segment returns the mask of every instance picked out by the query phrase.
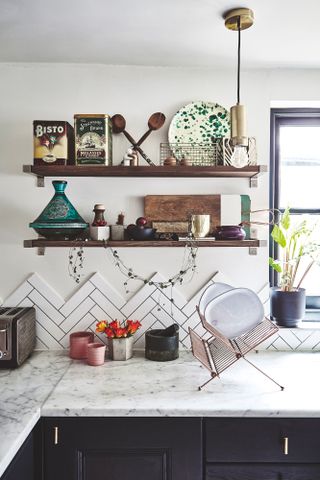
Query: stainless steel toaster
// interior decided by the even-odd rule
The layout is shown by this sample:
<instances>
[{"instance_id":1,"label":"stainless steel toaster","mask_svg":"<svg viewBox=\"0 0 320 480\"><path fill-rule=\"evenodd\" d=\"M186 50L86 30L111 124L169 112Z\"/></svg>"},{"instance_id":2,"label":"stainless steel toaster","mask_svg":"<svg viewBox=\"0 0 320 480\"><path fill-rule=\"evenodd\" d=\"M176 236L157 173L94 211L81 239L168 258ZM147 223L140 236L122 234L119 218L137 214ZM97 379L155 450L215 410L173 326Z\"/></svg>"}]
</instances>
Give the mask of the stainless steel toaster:
<instances>
[{"instance_id":1,"label":"stainless steel toaster","mask_svg":"<svg viewBox=\"0 0 320 480\"><path fill-rule=\"evenodd\" d=\"M32 307L20 307L6 308L2 307L0 310L0 368L14 368L19 366L25 361L35 348L36 337L35 332L36 325L35 318L35 309Z\"/></svg>"}]
</instances>

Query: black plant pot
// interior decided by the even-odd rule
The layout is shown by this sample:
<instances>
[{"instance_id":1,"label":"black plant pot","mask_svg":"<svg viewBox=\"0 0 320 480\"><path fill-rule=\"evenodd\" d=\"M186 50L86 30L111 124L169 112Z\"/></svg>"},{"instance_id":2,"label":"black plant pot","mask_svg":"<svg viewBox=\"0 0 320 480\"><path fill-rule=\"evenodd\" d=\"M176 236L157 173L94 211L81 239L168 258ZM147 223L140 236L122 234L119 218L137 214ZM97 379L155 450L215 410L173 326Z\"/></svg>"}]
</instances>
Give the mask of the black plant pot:
<instances>
[{"instance_id":1,"label":"black plant pot","mask_svg":"<svg viewBox=\"0 0 320 480\"><path fill-rule=\"evenodd\" d=\"M287 292L279 290L279 286L271 288L270 303L271 315L278 325L284 327L296 327L301 320L303 320L305 314L306 300L306 294L305 289L301 288L296 291Z\"/></svg>"}]
</instances>

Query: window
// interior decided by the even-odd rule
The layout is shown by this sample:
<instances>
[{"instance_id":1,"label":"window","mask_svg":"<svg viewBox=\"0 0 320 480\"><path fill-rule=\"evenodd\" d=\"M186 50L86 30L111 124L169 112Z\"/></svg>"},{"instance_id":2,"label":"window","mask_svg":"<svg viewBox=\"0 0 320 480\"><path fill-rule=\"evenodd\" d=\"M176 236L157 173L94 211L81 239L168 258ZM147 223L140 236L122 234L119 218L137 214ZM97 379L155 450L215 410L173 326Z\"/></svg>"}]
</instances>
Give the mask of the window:
<instances>
[{"instance_id":1,"label":"window","mask_svg":"<svg viewBox=\"0 0 320 480\"><path fill-rule=\"evenodd\" d=\"M301 214L311 214L315 221L320 220L320 109L271 109L271 129L270 194L270 208L282 211L288 206L298 222ZM307 294L307 310L306 319L320 321L320 269L315 265L308 275L303 285ZM270 255L276 258L278 254L276 245L270 240ZM270 285L277 285L277 274L272 270L270 274Z\"/></svg>"}]
</instances>

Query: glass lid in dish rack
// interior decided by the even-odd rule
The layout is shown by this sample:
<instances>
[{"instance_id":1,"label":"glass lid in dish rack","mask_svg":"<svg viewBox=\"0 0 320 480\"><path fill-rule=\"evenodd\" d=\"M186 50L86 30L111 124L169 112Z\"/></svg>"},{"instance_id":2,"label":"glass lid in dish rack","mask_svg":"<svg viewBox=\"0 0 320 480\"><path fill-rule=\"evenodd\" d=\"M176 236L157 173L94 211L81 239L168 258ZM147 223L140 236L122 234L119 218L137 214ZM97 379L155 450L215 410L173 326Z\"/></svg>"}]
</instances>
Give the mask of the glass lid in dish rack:
<instances>
[{"instance_id":1,"label":"glass lid in dish rack","mask_svg":"<svg viewBox=\"0 0 320 480\"><path fill-rule=\"evenodd\" d=\"M168 138L170 144L175 144L179 143L188 144L201 144L212 145L212 137L217 138L226 137L230 137L230 116L228 110L216 103L197 101L189 104L181 108L174 116L169 127Z\"/></svg>"},{"instance_id":2,"label":"glass lid in dish rack","mask_svg":"<svg viewBox=\"0 0 320 480\"><path fill-rule=\"evenodd\" d=\"M207 287L203 292L200 298L198 308L200 315L204 315L205 310L208 304L215 298L225 292L233 289L234 287L231 286L227 284L219 282L215 282Z\"/></svg>"},{"instance_id":3,"label":"glass lid in dish rack","mask_svg":"<svg viewBox=\"0 0 320 480\"><path fill-rule=\"evenodd\" d=\"M240 336L248 332L264 320L264 310L263 305L257 294L250 289L242 288L235 288L219 295L209 302L204 313L205 321L226 337L232 339Z\"/></svg>"}]
</instances>

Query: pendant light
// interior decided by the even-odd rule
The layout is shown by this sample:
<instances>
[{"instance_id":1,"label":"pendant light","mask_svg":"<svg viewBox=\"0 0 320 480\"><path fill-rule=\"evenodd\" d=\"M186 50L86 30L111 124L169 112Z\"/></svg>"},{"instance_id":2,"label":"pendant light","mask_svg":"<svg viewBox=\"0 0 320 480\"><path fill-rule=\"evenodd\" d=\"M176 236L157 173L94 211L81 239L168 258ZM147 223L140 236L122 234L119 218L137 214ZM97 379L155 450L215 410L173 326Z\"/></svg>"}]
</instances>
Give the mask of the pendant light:
<instances>
[{"instance_id":1,"label":"pendant light","mask_svg":"<svg viewBox=\"0 0 320 480\"><path fill-rule=\"evenodd\" d=\"M251 27L254 20L254 16L252 10L245 8L229 10L224 16L226 28L237 32L238 36L237 63L237 101L236 105L232 106L230 111L231 117L231 140L234 150L230 161L231 165L237 168L241 168L249 164L248 149L248 141L246 125L246 115L245 106L240 103L240 77L241 55L241 31Z\"/></svg>"}]
</instances>

